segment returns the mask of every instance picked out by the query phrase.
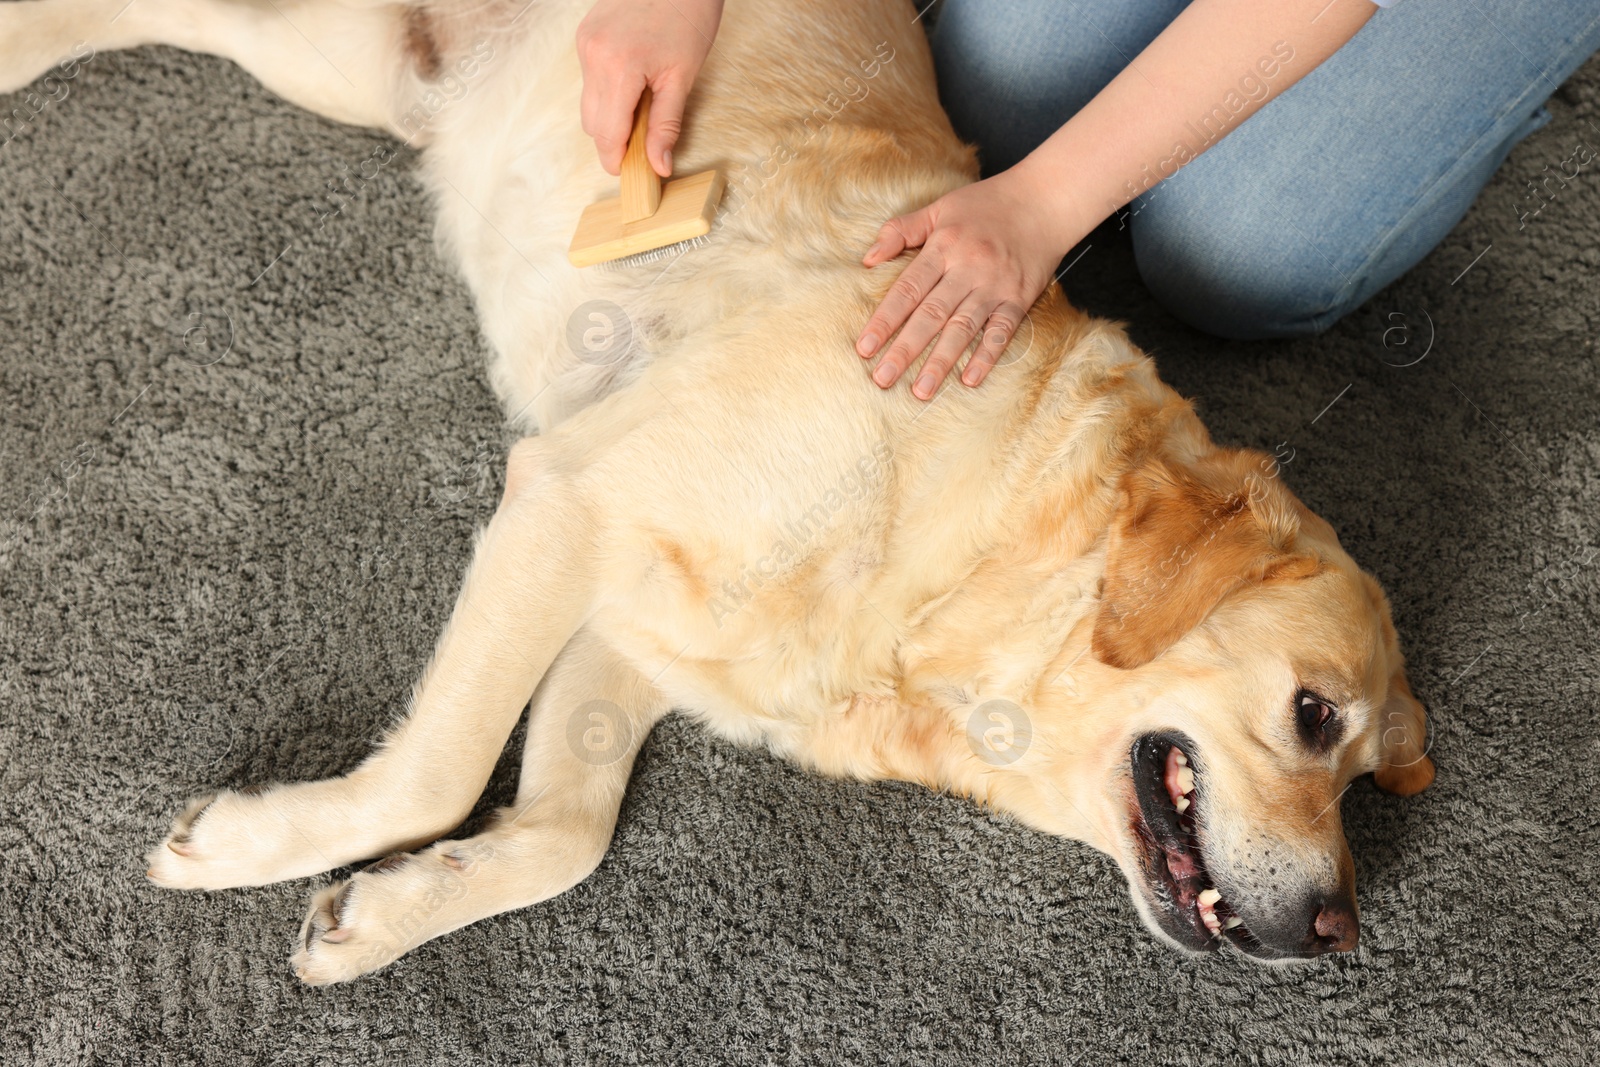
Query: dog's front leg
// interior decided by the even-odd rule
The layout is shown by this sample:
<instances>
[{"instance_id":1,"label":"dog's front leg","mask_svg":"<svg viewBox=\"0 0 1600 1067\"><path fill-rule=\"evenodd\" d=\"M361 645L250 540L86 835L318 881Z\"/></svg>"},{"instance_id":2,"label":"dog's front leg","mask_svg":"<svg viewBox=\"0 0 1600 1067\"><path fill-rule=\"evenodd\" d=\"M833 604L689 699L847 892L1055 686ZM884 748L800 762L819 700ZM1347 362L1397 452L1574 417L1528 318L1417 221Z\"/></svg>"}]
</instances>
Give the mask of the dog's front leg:
<instances>
[{"instance_id":1,"label":"dog's front leg","mask_svg":"<svg viewBox=\"0 0 1600 1067\"><path fill-rule=\"evenodd\" d=\"M602 860L613 832L636 752L669 705L658 690L587 628L576 635L552 665L534 698L517 801L499 812L490 828L469 840L441 841L418 853L393 855L314 895L292 962L299 977L314 985L347 980L385 965L419 944L479 919L546 900L581 882Z\"/></svg>"},{"instance_id":2,"label":"dog's front leg","mask_svg":"<svg viewBox=\"0 0 1600 1067\"><path fill-rule=\"evenodd\" d=\"M550 663L591 610L599 525L575 479L550 473L542 466L537 438L518 444L508 465L507 496L481 537L461 594L432 661L415 690L411 711L370 758L344 777L225 793L192 801L165 842L149 855L151 879L175 888L214 888L261 884L314 874L358 860L431 842L460 823L479 796L512 727Z\"/></svg>"}]
</instances>

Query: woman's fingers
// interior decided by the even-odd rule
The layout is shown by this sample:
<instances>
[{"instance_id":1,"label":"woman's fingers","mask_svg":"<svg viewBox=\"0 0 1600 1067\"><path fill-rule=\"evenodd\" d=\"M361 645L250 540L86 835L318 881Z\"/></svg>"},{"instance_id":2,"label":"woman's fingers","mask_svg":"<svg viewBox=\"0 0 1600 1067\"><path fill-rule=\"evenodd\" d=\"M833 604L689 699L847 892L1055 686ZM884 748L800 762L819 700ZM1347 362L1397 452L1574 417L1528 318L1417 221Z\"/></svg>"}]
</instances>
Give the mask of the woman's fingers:
<instances>
[{"instance_id":1,"label":"woman's fingers","mask_svg":"<svg viewBox=\"0 0 1600 1067\"><path fill-rule=\"evenodd\" d=\"M598 157L604 169L612 175L618 175L632 129L633 114L645 86L642 80L635 84L625 84L618 79L597 77L586 79L582 97L581 112L584 131L594 139Z\"/></svg>"},{"instance_id":2,"label":"woman's fingers","mask_svg":"<svg viewBox=\"0 0 1600 1067\"><path fill-rule=\"evenodd\" d=\"M672 174L672 151L680 135L691 79L668 73L659 78L653 88L653 96L646 139L647 156L655 172L664 179Z\"/></svg>"},{"instance_id":3,"label":"woman's fingers","mask_svg":"<svg viewBox=\"0 0 1600 1067\"><path fill-rule=\"evenodd\" d=\"M967 387L980 385L998 361L1013 338L1026 312L1016 302L1003 301L988 314L978 346L963 372L961 380Z\"/></svg>"},{"instance_id":4,"label":"woman's fingers","mask_svg":"<svg viewBox=\"0 0 1600 1067\"><path fill-rule=\"evenodd\" d=\"M580 112L582 129L596 142L597 154L604 169L614 175L618 173L631 127L633 109L644 86L643 76L631 70L617 57L617 47L605 25L604 13L599 5L579 25L576 42L582 77Z\"/></svg>"},{"instance_id":5,"label":"woman's fingers","mask_svg":"<svg viewBox=\"0 0 1600 1067\"><path fill-rule=\"evenodd\" d=\"M922 246L932 232L932 217L929 209L925 208L916 212L890 220L881 227L874 243L863 257L863 264L870 268L893 259L907 249Z\"/></svg>"},{"instance_id":6,"label":"woman's fingers","mask_svg":"<svg viewBox=\"0 0 1600 1067\"><path fill-rule=\"evenodd\" d=\"M974 338L992 310L993 302L976 291L966 297L940 330L936 344L922 368L912 388L913 395L922 400L929 400L942 384L951 369Z\"/></svg>"},{"instance_id":7,"label":"woman's fingers","mask_svg":"<svg viewBox=\"0 0 1600 1067\"><path fill-rule=\"evenodd\" d=\"M884 342L900 328L945 273L942 258L934 249L923 249L903 271L867 323L857 341L856 350L863 359L876 354ZM885 226L874 248L895 247L895 240L903 240L902 231L894 228L894 238L886 234L901 220L895 220ZM907 246L901 243L889 258L900 254Z\"/></svg>"},{"instance_id":8,"label":"woman's fingers","mask_svg":"<svg viewBox=\"0 0 1600 1067\"><path fill-rule=\"evenodd\" d=\"M882 388L892 385L927 347L948 321L970 291L969 287L959 284L948 275L944 275L910 311L897 337L873 372L873 381ZM920 261L930 258L930 252L925 250L904 273L909 274Z\"/></svg>"}]
</instances>

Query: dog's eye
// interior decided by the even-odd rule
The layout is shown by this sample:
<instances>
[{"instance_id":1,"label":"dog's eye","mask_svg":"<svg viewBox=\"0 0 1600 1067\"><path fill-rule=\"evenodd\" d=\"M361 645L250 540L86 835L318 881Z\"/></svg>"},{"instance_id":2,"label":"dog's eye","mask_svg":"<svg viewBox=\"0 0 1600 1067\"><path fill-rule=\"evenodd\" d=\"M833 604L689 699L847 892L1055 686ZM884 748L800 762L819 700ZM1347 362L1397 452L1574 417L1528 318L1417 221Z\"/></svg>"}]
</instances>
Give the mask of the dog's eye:
<instances>
[{"instance_id":1,"label":"dog's eye","mask_svg":"<svg viewBox=\"0 0 1600 1067\"><path fill-rule=\"evenodd\" d=\"M1325 699L1309 691L1301 690L1296 698L1298 724L1303 733L1310 737L1315 738L1323 734L1336 715L1336 709Z\"/></svg>"}]
</instances>

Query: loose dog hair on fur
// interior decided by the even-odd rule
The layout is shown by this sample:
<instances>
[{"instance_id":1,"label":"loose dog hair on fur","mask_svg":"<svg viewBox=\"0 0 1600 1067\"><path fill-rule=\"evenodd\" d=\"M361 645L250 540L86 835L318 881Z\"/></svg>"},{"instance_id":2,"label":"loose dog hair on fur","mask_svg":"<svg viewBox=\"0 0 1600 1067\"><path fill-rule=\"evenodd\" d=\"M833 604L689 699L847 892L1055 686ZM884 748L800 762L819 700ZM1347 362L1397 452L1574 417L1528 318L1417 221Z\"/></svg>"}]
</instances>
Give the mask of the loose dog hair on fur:
<instances>
[{"instance_id":1,"label":"loose dog hair on fur","mask_svg":"<svg viewBox=\"0 0 1600 1067\"><path fill-rule=\"evenodd\" d=\"M182 890L260 885L386 857L314 895L292 961L305 982L347 981L463 924L553 897L587 877L607 850L635 754L654 723L676 707L737 742L761 745L826 775L913 781L968 797L1035 828L1092 843L1120 864L1146 925L1171 945L1281 962L1354 947L1358 935L1353 866L1339 821L1339 797L1357 775L1404 795L1431 781L1424 710L1411 692L1385 594L1279 479L1273 456L1219 446L1118 326L1077 313L1052 286L981 389L947 388L930 406L871 385L851 341L906 260L865 271L856 258L881 223L976 178L975 160L939 111L927 46L907 0L730 0L676 152L685 173L717 166L730 176L730 200L708 245L665 265L579 273L563 254L581 208L615 191L580 128L574 35L584 0L40 0L0 6L0 92L23 88L65 57L159 42L235 60L286 100L338 121L384 130L422 149L417 169L436 206L440 243L469 283L493 355L488 375L511 421L531 434L510 450L503 501L480 537L456 607L404 716L365 762L334 779L222 791L192 800L148 860L153 881ZM443 840L468 814L531 699L518 799L476 837ZM620 330L601 359L580 343L592 315Z\"/></svg>"}]
</instances>

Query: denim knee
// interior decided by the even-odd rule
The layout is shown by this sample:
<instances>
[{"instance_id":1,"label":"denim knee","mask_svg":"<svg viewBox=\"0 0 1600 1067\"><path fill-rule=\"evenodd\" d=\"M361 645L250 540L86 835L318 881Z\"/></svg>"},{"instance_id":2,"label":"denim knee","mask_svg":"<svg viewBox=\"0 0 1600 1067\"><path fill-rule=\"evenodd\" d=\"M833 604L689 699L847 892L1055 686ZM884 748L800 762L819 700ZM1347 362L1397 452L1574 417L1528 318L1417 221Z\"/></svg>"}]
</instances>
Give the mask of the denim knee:
<instances>
[{"instance_id":1,"label":"denim knee","mask_svg":"<svg viewBox=\"0 0 1600 1067\"><path fill-rule=\"evenodd\" d=\"M1235 198L1219 198L1213 203L1185 202L1182 193L1159 189L1129 211L1136 262L1143 281L1164 308L1193 327L1220 337L1238 340L1298 337L1321 332L1353 309L1368 295L1342 264L1351 262L1350 250L1363 244L1362 234L1343 234L1340 248L1317 247L1289 223L1250 215Z\"/></svg>"},{"instance_id":2,"label":"denim knee","mask_svg":"<svg viewBox=\"0 0 1600 1067\"><path fill-rule=\"evenodd\" d=\"M1289 183L1275 189L1270 164L1243 168L1220 157L1197 162L1194 169L1147 193L1122 215L1131 226L1137 263L1146 285L1170 313L1211 334L1241 340L1304 336L1324 331L1415 265L1455 227L1517 142L1549 122L1549 112L1541 106L1527 116L1510 115L1492 137L1484 137L1420 198L1383 198L1390 188L1382 185L1347 196L1384 209L1329 211L1325 200Z\"/></svg>"}]
</instances>

